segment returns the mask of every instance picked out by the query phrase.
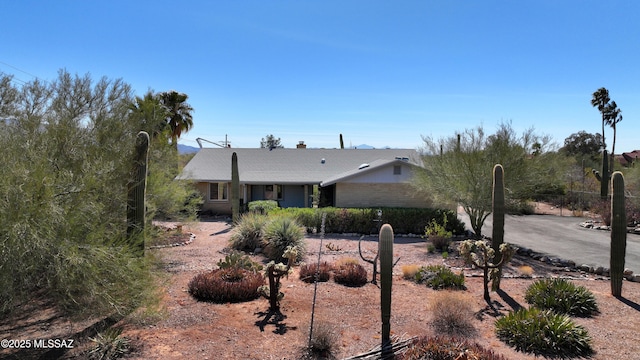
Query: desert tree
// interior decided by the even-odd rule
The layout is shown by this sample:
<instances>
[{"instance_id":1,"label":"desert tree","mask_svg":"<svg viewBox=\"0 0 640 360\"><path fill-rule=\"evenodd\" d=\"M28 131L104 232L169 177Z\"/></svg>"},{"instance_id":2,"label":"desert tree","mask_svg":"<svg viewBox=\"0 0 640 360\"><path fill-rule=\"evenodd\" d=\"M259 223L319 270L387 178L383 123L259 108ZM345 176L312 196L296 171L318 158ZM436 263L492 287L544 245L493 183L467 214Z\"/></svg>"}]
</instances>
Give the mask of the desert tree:
<instances>
[{"instance_id":1,"label":"desert tree","mask_svg":"<svg viewBox=\"0 0 640 360\"><path fill-rule=\"evenodd\" d=\"M486 219L491 213L492 168L498 162L505 168L508 204L513 208L516 204L529 198L530 192L540 184L551 182L553 186L561 188L560 181L556 176L548 180L545 175L554 175L554 170L545 170L542 162L548 159L548 154L553 147L549 136L536 134L533 128L527 129L521 134L517 134L508 121L499 125L495 134L488 135L482 126L465 130L448 137L437 139L424 135L422 151L424 168L413 175L412 184L424 196L435 202L448 207L461 206L469 216L472 229L477 237L482 237L482 228ZM533 156L534 144L538 144L539 155Z\"/></svg>"},{"instance_id":2,"label":"desert tree","mask_svg":"<svg viewBox=\"0 0 640 360\"><path fill-rule=\"evenodd\" d=\"M169 116L167 108L161 104L159 95L149 90L142 96L136 96L130 105L131 115L139 125L139 130L147 132L150 136L152 141L162 141L167 142L170 138L170 131L167 120Z\"/></svg>"},{"instance_id":3,"label":"desert tree","mask_svg":"<svg viewBox=\"0 0 640 360\"><path fill-rule=\"evenodd\" d=\"M611 101L606 108L606 122L613 130L613 139L612 143L611 160L610 162L611 166L611 171L613 171L615 150L616 141L617 133L617 124L622 121L623 118L621 114L621 109L619 109L615 101Z\"/></svg>"},{"instance_id":4,"label":"desert tree","mask_svg":"<svg viewBox=\"0 0 640 360\"><path fill-rule=\"evenodd\" d=\"M13 119L5 124L0 139L4 154L0 163L4 169L0 176L0 286L0 314L9 315L36 298L51 303L63 312L80 317L126 314L149 299L154 283L148 258L137 258L126 243L126 185L129 178L135 138L137 130L129 115L129 106L132 96L129 85L120 80L101 79L96 82L88 75L80 76L60 71L57 79L47 82L36 80L22 85L11 105Z\"/></svg>"},{"instance_id":5,"label":"desert tree","mask_svg":"<svg viewBox=\"0 0 640 360\"><path fill-rule=\"evenodd\" d=\"M607 106L610 101L609 92L606 88L602 87L597 90L592 94L591 104L594 108L595 106L601 114L602 118L602 138L603 150L606 146L606 141L605 143L606 138L605 133L605 125L607 122L607 117L606 112Z\"/></svg>"},{"instance_id":6,"label":"desert tree","mask_svg":"<svg viewBox=\"0 0 640 360\"><path fill-rule=\"evenodd\" d=\"M171 142L177 152L177 142L183 132L188 132L193 126L193 117L192 113L194 110L192 106L187 103L188 95L172 90L171 91L163 92L159 94L161 104L165 107L167 112L168 112L166 120L170 131Z\"/></svg>"},{"instance_id":7,"label":"desert tree","mask_svg":"<svg viewBox=\"0 0 640 360\"><path fill-rule=\"evenodd\" d=\"M593 167L598 161L598 156L604 147L604 145L601 134L597 133L589 133L583 130L572 134L564 139L564 146L559 151L578 160L586 160L589 166Z\"/></svg>"},{"instance_id":8,"label":"desert tree","mask_svg":"<svg viewBox=\"0 0 640 360\"><path fill-rule=\"evenodd\" d=\"M276 138L273 134L270 134L260 140L260 148L267 148L272 149L277 148L281 148L285 147L281 144L281 140L280 138Z\"/></svg>"}]
</instances>

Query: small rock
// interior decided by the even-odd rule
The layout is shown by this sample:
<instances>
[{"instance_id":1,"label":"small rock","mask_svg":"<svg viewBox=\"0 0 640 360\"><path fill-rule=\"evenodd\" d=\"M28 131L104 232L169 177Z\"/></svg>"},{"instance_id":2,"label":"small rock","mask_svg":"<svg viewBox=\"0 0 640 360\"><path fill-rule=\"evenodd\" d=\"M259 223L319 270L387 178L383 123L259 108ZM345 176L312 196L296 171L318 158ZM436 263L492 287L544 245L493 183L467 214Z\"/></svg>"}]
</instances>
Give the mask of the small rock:
<instances>
[{"instance_id":1,"label":"small rock","mask_svg":"<svg viewBox=\"0 0 640 360\"><path fill-rule=\"evenodd\" d=\"M604 269L604 267L600 266L599 266L594 270L595 274L599 275L603 275Z\"/></svg>"},{"instance_id":2,"label":"small rock","mask_svg":"<svg viewBox=\"0 0 640 360\"><path fill-rule=\"evenodd\" d=\"M604 268L602 274L604 276L610 276L610 269L608 268Z\"/></svg>"},{"instance_id":3,"label":"small rock","mask_svg":"<svg viewBox=\"0 0 640 360\"><path fill-rule=\"evenodd\" d=\"M633 274L633 271L628 268L625 268L624 272L623 273L624 276L629 276Z\"/></svg>"},{"instance_id":4,"label":"small rock","mask_svg":"<svg viewBox=\"0 0 640 360\"><path fill-rule=\"evenodd\" d=\"M578 268L580 271L589 272L593 272L591 265L583 264L578 267Z\"/></svg>"},{"instance_id":5,"label":"small rock","mask_svg":"<svg viewBox=\"0 0 640 360\"><path fill-rule=\"evenodd\" d=\"M254 249L254 254L258 254L262 253L263 249L264 248L258 247Z\"/></svg>"},{"instance_id":6,"label":"small rock","mask_svg":"<svg viewBox=\"0 0 640 360\"><path fill-rule=\"evenodd\" d=\"M634 274L636 275L631 275L629 280L635 282L640 282L640 274Z\"/></svg>"}]
</instances>

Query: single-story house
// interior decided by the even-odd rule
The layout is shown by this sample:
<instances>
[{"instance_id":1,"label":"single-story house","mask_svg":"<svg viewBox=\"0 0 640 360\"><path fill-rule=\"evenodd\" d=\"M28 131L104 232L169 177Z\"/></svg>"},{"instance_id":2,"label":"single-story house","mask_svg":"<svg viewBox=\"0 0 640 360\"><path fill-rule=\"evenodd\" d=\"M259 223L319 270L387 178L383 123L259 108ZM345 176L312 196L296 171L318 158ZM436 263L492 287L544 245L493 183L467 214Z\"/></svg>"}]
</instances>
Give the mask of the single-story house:
<instances>
[{"instance_id":1,"label":"single-story house","mask_svg":"<svg viewBox=\"0 0 640 360\"><path fill-rule=\"evenodd\" d=\"M231 213L231 158L235 151L238 159L241 203L267 199L276 200L281 207L312 207L314 186L320 190L319 206L352 207L401 207L422 208L430 206L425 199L418 196L409 183L414 169L423 165L418 151L411 149L309 149L301 142L296 149L274 148L201 148L186 166L177 178L193 181L206 200L202 209L223 214Z\"/></svg>"}]
</instances>

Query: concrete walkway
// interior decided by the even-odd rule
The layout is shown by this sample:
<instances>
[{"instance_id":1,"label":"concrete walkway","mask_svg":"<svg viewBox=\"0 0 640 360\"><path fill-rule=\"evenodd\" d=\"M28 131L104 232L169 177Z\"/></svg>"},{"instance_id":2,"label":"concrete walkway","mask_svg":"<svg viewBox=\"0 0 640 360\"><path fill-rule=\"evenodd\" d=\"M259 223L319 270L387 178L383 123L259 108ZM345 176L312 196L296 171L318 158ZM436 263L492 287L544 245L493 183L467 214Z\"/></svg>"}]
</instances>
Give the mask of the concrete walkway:
<instances>
[{"instance_id":1,"label":"concrete walkway","mask_svg":"<svg viewBox=\"0 0 640 360\"><path fill-rule=\"evenodd\" d=\"M551 215L534 215L522 216L506 215L505 220L505 242L528 248L538 252L568 260L573 260L577 266L584 264L609 268L610 248L610 231L587 229L578 224L589 219L578 217L563 217ZM629 268L636 273L640 273L640 235L628 234L625 261L625 268ZM492 217L488 216L482 229L482 234L490 237L492 232ZM465 224L467 229L471 229L468 214L459 211L458 216Z\"/></svg>"}]
</instances>

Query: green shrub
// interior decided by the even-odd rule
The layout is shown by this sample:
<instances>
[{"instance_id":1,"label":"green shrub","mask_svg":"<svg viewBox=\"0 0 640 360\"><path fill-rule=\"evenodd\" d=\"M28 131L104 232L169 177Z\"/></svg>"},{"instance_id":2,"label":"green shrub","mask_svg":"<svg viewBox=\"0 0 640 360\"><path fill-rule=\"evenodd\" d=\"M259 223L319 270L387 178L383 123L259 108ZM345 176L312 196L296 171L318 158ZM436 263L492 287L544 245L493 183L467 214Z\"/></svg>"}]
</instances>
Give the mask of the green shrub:
<instances>
[{"instance_id":1,"label":"green shrub","mask_svg":"<svg viewBox=\"0 0 640 360\"><path fill-rule=\"evenodd\" d=\"M598 312L598 306L594 295L586 288L582 286L578 286L564 279L541 279L531 284L527 289L525 293L525 298L526 302L537 308L547 310L552 310L558 313L566 314L572 316L588 317Z\"/></svg>"},{"instance_id":2,"label":"green shrub","mask_svg":"<svg viewBox=\"0 0 640 360\"><path fill-rule=\"evenodd\" d=\"M239 252L234 251L227 255L226 255L224 260L221 259L217 264L219 268L224 269L232 268L241 269L257 272L263 269L262 265L252 260L250 257Z\"/></svg>"},{"instance_id":3,"label":"green shrub","mask_svg":"<svg viewBox=\"0 0 640 360\"><path fill-rule=\"evenodd\" d=\"M253 300L259 296L258 288L264 284L264 277L258 273L244 269L230 267L232 268L218 269L197 275L188 283L188 290L190 294L198 300L211 301L216 303L239 302Z\"/></svg>"},{"instance_id":4,"label":"green shrub","mask_svg":"<svg viewBox=\"0 0 640 360\"><path fill-rule=\"evenodd\" d=\"M471 306L472 302L467 293L455 291L442 291L430 296L430 304L429 309L432 315L431 323L436 333L451 336L468 337L474 335L476 331L472 321L474 317L474 312Z\"/></svg>"},{"instance_id":5,"label":"green shrub","mask_svg":"<svg viewBox=\"0 0 640 360\"><path fill-rule=\"evenodd\" d=\"M437 250L442 251L446 251L448 250L452 235L452 231L446 229L447 223L448 221L446 215L442 217L442 221L438 222L435 218L430 221L424 230L425 235L431 243Z\"/></svg>"},{"instance_id":6,"label":"green shrub","mask_svg":"<svg viewBox=\"0 0 640 360\"><path fill-rule=\"evenodd\" d=\"M320 229L322 213L326 213L325 233L353 233L366 234L377 233L378 229L377 214L378 208L346 208L324 207L322 208L280 208L268 210L268 214L288 215L293 217L307 229ZM395 233L405 233L421 234L432 219L440 220L446 218L446 224L445 229L455 234L463 234L465 230L464 223L459 220L455 212L449 210L413 208L381 208L383 213L382 222L392 224Z\"/></svg>"},{"instance_id":7,"label":"green shrub","mask_svg":"<svg viewBox=\"0 0 640 360\"><path fill-rule=\"evenodd\" d=\"M334 272L334 281L340 284L351 287L359 287L364 286L368 282L367 277L367 272L365 268L361 265L357 263L343 263L336 268Z\"/></svg>"},{"instance_id":8,"label":"green shrub","mask_svg":"<svg viewBox=\"0 0 640 360\"><path fill-rule=\"evenodd\" d=\"M264 250L265 255L270 259L280 263L285 260L283 255L288 246L297 248L297 256L295 261L299 261L305 258L306 246L304 237L305 233L304 229L292 218L287 216L276 216L266 224L263 234L263 238L266 244Z\"/></svg>"},{"instance_id":9,"label":"green shrub","mask_svg":"<svg viewBox=\"0 0 640 360\"><path fill-rule=\"evenodd\" d=\"M3 122L3 130L0 134L0 146L3 150L0 178L0 298L0 317L23 313L24 304L42 301L56 305L56 310L77 319L94 319L115 314L125 315L149 301L157 300L152 256L136 257L137 247L127 247L126 224L127 183L130 179L135 138L142 125L133 119L129 106L133 97L129 85L121 81L104 78L94 83L89 75L75 76L62 69L56 79L25 83L17 89L10 77L0 73L0 107L11 110L0 117L13 119ZM35 114L29 108L33 102L39 104ZM21 96L3 96L18 90ZM144 239L138 238L137 245Z\"/></svg>"},{"instance_id":10,"label":"green shrub","mask_svg":"<svg viewBox=\"0 0 640 360\"><path fill-rule=\"evenodd\" d=\"M447 337L421 337L414 340L404 352L396 357L396 359L403 360L420 360L424 359L435 360L457 360L461 359L486 360L506 360L503 356L498 354L475 343L470 343L464 340Z\"/></svg>"},{"instance_id":11,"label":"green shrub","mask_svg":"<svg viewBox=\"0 0 640 360\"><path fill-rule=\"evenodd\" d=\"M309 283L313 283L317 276L317 282L325 282L329 280L332 269L332 266L326 262L321 262L319 268L317 263L305 264L300 267L300 271L299 276L300 280Z\"/></svg>"},{"instance_id":12,"label":"green shrub","mask_svg":"<svg viewBox=\"0 0 640 360\"><path fill-rule=\"evenodd\" d=\"M497 337L510 346L519 351L549 358L559 358L586 357L592 354L591 339L587 331L584 327L575 324L568 316L556 313L550 310L541 310L534 308L521 309L499 319L495 323Z\"/></svg>"},{"instance_id":13,"label":"green shrub","mask_svg":"<svg viewBox=\"0 0 640 360\"><path fill-rule=\"evenodd\" d=\"M267 214L271 211L275 209L279 208L277 201L273 200L256 200L258 201L253 201L248 203L248 207L249 211L261 214Z\"/></svg>"},{"instance_id":14,"label":"green shrub","mask_svg":"<svg viewBox=\"0 0 640 360\"><path fill-rule=\"evenodd\" d=\"M252 212L250 213L246 213L241 216L232 233L230 239L230 246L234 249L242 251L246 251L253 252L256 248L260 248L264 247L263 238L263 231L268 219L266 216Z\"/></svg>"},{"instance_id":15,"label":"green shrub","mask_svg":"<svg viewBox=\"0 0 640 360\"><path fill-rule=\"evenodd\" d=\"M436 290L445 289L462 290L467 288L464 285L464 274L454 274L447 266L441 265L430 265L421 267L419 271L415 275L415 281L418 283L423 283Z\"/></svg>"}]
</instances>

